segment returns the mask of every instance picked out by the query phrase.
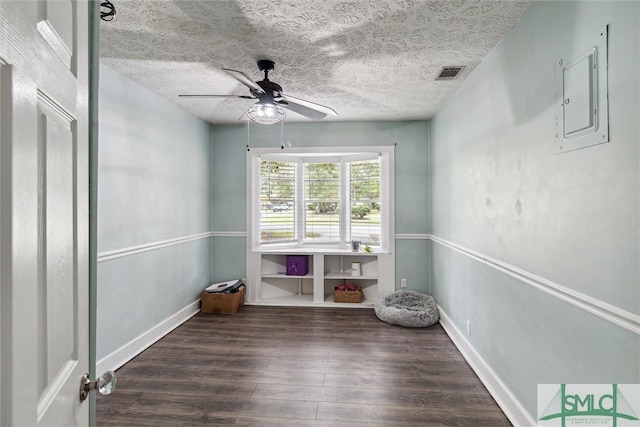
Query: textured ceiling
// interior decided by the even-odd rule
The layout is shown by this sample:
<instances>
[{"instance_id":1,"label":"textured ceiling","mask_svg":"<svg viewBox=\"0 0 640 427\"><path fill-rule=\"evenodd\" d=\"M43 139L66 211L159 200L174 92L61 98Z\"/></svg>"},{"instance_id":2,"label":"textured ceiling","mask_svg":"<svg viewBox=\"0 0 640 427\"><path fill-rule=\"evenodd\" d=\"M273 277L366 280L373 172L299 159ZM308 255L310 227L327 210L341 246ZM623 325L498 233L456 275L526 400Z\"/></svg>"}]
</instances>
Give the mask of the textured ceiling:
<instances>
[{"instance_id":1,"label":"textured ceiling","mask_svg":"<svg viewBox=\"0 0 640 427\"><path fill-rule=\"evenodd\" d=\"M269 79L283 86L283 93L331 107L340 115L323 120L356 121L429 119L514 24L533 1L451 0L424 1L416 0L211 0L207 1L157 0L111 0L118 12L112 22L101 22L101 61L126 76L194 114L212 123L234 123L254 101L247 99L180 99L177 94L249 94L248 88L221 70L227 68L242 71L254 80L262 80L263 76L256 64L257 59L271 59L277 64ZM442 66L466 66L456 81L434 81ZM288 111L286 121L309 121L309 119Z\"/></svg>"}]
</instances>

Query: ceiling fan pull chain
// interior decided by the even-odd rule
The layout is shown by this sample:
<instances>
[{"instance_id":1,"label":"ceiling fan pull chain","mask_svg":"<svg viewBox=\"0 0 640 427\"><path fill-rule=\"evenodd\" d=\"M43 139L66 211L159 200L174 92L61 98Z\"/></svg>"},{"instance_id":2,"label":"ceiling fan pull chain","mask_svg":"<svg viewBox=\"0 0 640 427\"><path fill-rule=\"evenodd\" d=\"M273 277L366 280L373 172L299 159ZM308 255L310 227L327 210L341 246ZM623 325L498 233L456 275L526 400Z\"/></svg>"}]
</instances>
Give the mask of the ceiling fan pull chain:
<instances>
[{"instance_id":1,"label":"ceiling fan pull chain","mask_svg":"<svg viewBox=\"0 0 640 427\"><path fill-rule=\"evenodd\" d=\"M251 120L247 117L247 143L246 147L248 152L250 151L250 124Z\"/></svg>"},{"instance_id":2,"label":"ceiling fan pull chain","mask_svg":"<svg viewBox=\"0 0 640 427\"><path fill-rule=\"evenodd\" d=\"M284 150L284 142L283 133L284 121L281 121L281 149Z\"/></svg>"}]
</instances>

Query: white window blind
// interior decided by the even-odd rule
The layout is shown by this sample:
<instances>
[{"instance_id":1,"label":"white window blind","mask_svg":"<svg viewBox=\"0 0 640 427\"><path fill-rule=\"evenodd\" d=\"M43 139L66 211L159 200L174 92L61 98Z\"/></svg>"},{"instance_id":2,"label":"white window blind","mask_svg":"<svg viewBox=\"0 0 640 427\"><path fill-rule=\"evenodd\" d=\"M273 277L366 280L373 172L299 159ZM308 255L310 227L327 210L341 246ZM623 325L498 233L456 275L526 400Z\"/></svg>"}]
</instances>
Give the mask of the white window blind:
<instances>
[{"instance_id":1,"label":"white window blind","mask_svg":"<svg viewBox=\"0 0 640 427\"><path fill-rule=\"evenodd\" d=\"M304 163L304 177L305 235L303 240L308 241L340 242L340 191L341 185L340 163Z\"/></svg>"},{"instance_id":2,"label":"white window blind","mask_svg":"<svg viewBox=\"0 0 640 427\"><path fill-rule=\"evenodd\" d=\"M350 222L350 240L360 241L364 244L379 246L381 237L381 230L380 167L380 162L378 159L373 160L349 162L350 183L349 193L351 219Z\"/></svg>"},{"instance_id":3,"label":"white window blind","mask_svg":"<svg viewBox=\"0 0 640 427\"><path fill-rule=\"evenodd\" d=\"M262 160L260 164L260 243L281 243L295 241L296 209L295 197L296 183L296 164L291 162Z\"/></svg>"}]
</instances>

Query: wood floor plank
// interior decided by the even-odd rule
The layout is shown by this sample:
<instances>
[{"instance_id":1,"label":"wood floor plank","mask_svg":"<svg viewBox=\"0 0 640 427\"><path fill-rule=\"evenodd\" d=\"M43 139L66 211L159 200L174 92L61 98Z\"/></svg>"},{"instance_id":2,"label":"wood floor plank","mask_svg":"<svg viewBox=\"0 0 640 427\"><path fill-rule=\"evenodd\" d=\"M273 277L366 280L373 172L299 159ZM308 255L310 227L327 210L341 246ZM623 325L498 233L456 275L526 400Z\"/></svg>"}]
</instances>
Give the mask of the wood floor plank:
<instances>
[{"instance_id":1,"label":"wood floor plank","mask_svg":"<svg viewBox=\"0 0 640 427\"><path fill-rule=\"evenodd\" d=\"M357 388L409 389L424 390L449 390L451 391L472 389L477 392L484 388L475 375L469 375L463 376L440 372L429 374L429 381L427 382L422 378L411 374L394 376L390 375L365 373L358 371L354 374L343 374L338 372L324 375L324 386L331 386Z\"/></svg>"},{"instance_id":2,"label":"wood floor plank","mask_svg":"<svg viewBox=\"0 0 640 427\"><path fill-rule=\"evenodd\" d=\"M439 324L429 328L403 328L380 322L371 309L246 306L232 316L198 314L150 347L117 371L118 385L113 395L97 397L96 426L229 426L292 427L471 426L509 426L509 422Z\"/></svg>"},{"instance_id":3,"label":"wood floor plank","mask_svg":"<svg viewBox=\"0 0 640 427\"><path fill-rule=\"evenodd\" d=\"M357 352L349 357L339 360L316 361L280 360L282 359L271 360L265 368L269 371L298 371L331 373L340 372L378 372L383 375L396 376L421 376L429 374L435 371L440 372L445 372L452 375L473 375L471 368L460 363L442 362L438 362L430 361L428 364L423 361L415 360L405 362L401 360L377 360L369 358L357 359Z\"/></svg>"},{"instance_id":4,"label":"wood floor plank","mask_svg":"<svg viewBox=\"0 0 640 427\"><path fill-rule=\"evenodd\" d=\"M457 405L448 408L435 405L423 407L391 405L380 405L320 402L318 408L318 419L347 422L381 422L387 425L400 425L420 423L453 426L490 426L495 427L510 426L507 420L495 413L495 409L479 410L475 408L465 408Z\"/></svg>"},{"instance_id":5,"label":"wood floor plank","mask_svg":"<svg viewBox=\"0 0 640 427\"><path fill-rule=\"evenodd\" d=\"M342 387L316 386L297 386L274 384L258 384L252 395L253 399L269 398L306 401L329 402L336 402L389 405L408 405L416 407L435 405L448 405L464 403L465 407L482 409L486 405L493 402L489 399L472 391L422 391L410 390L398 388L392 394L387 390L379 388L364 388L358 389Z\"/></svg>"},{"instance_id":6,"label":"wood floor plank","mask_svg":"<svg viewBox=\"0 0 640 427\"><path fill-rule=\"evenodd\" d=\"M390 424L363 422L356 422L350 421L344 422L332 420L331 421L323 420L294 420L283 418L266 418L262 417L258 418L244 417L237 417L233 426L252 427L388 427ZM403 424L403 426L414 427L425 427L425 424L417 423L419 424ZM441 423L439 426L442 427Z\"/></svg>"},{"instance_id":7,"label":"wood floor plank","mask_svg":"<svg viewBox=\"0 0 640 427\"><path fill-rule=\"evenodd\" d=\"M280 417L285 413L289 419L316 420L317 402L305 402L280 399L266 399L234 398L230 396L203 396L199 394L189 394L185 395L177 394L171 395L166 393L150 392L145 394L128 409L137 416L157 415L159 410L172 419L182 417L193 418L195 422L207 418L233 418L239 416L247 416L271 418Z\"/></svg>"},{"instance_id":8,"label":"wood floor plank","mask_svg":"<svg viewBox=\"0 0 640 427\"><path fill-rule=\"evenodd\" d=\"M288 384L323 385L325 377L324 373L308 372L300 372L295 375L285 372L278 371L272 372L261 369L249 369L243 368L222 370L215 366L187 365L169 365L153 362L149 362L137 368L129 370L125 373L118 372L119 376L133 381L142 382L148 379L159 378L166 382L173 379L188 378L201 378L218 383L265 383Z\"/></svg>"}]
</instances>

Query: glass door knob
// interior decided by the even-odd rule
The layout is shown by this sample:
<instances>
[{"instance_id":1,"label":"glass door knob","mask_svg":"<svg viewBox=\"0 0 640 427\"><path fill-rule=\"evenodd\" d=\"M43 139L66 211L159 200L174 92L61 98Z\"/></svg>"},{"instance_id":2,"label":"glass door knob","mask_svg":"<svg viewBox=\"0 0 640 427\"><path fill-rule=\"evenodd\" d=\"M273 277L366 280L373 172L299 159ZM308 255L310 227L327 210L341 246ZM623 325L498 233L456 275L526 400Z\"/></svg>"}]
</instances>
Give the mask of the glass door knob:
<instances>
[{"instance_id":1,"label":"glass door knob","mask_svg":"<svg viewBox=\"0 0 640 427\"><path fill-rule=\"evenodd\" d=\"M106 371L97 379L91 382L88 372L84 374L81 380L80 389L80 402L86 400L90 391L93 390L97 390L103 395L108 395L112 393L116 385L116 374L112 371Z\"/></svg>"}]
</instances>

